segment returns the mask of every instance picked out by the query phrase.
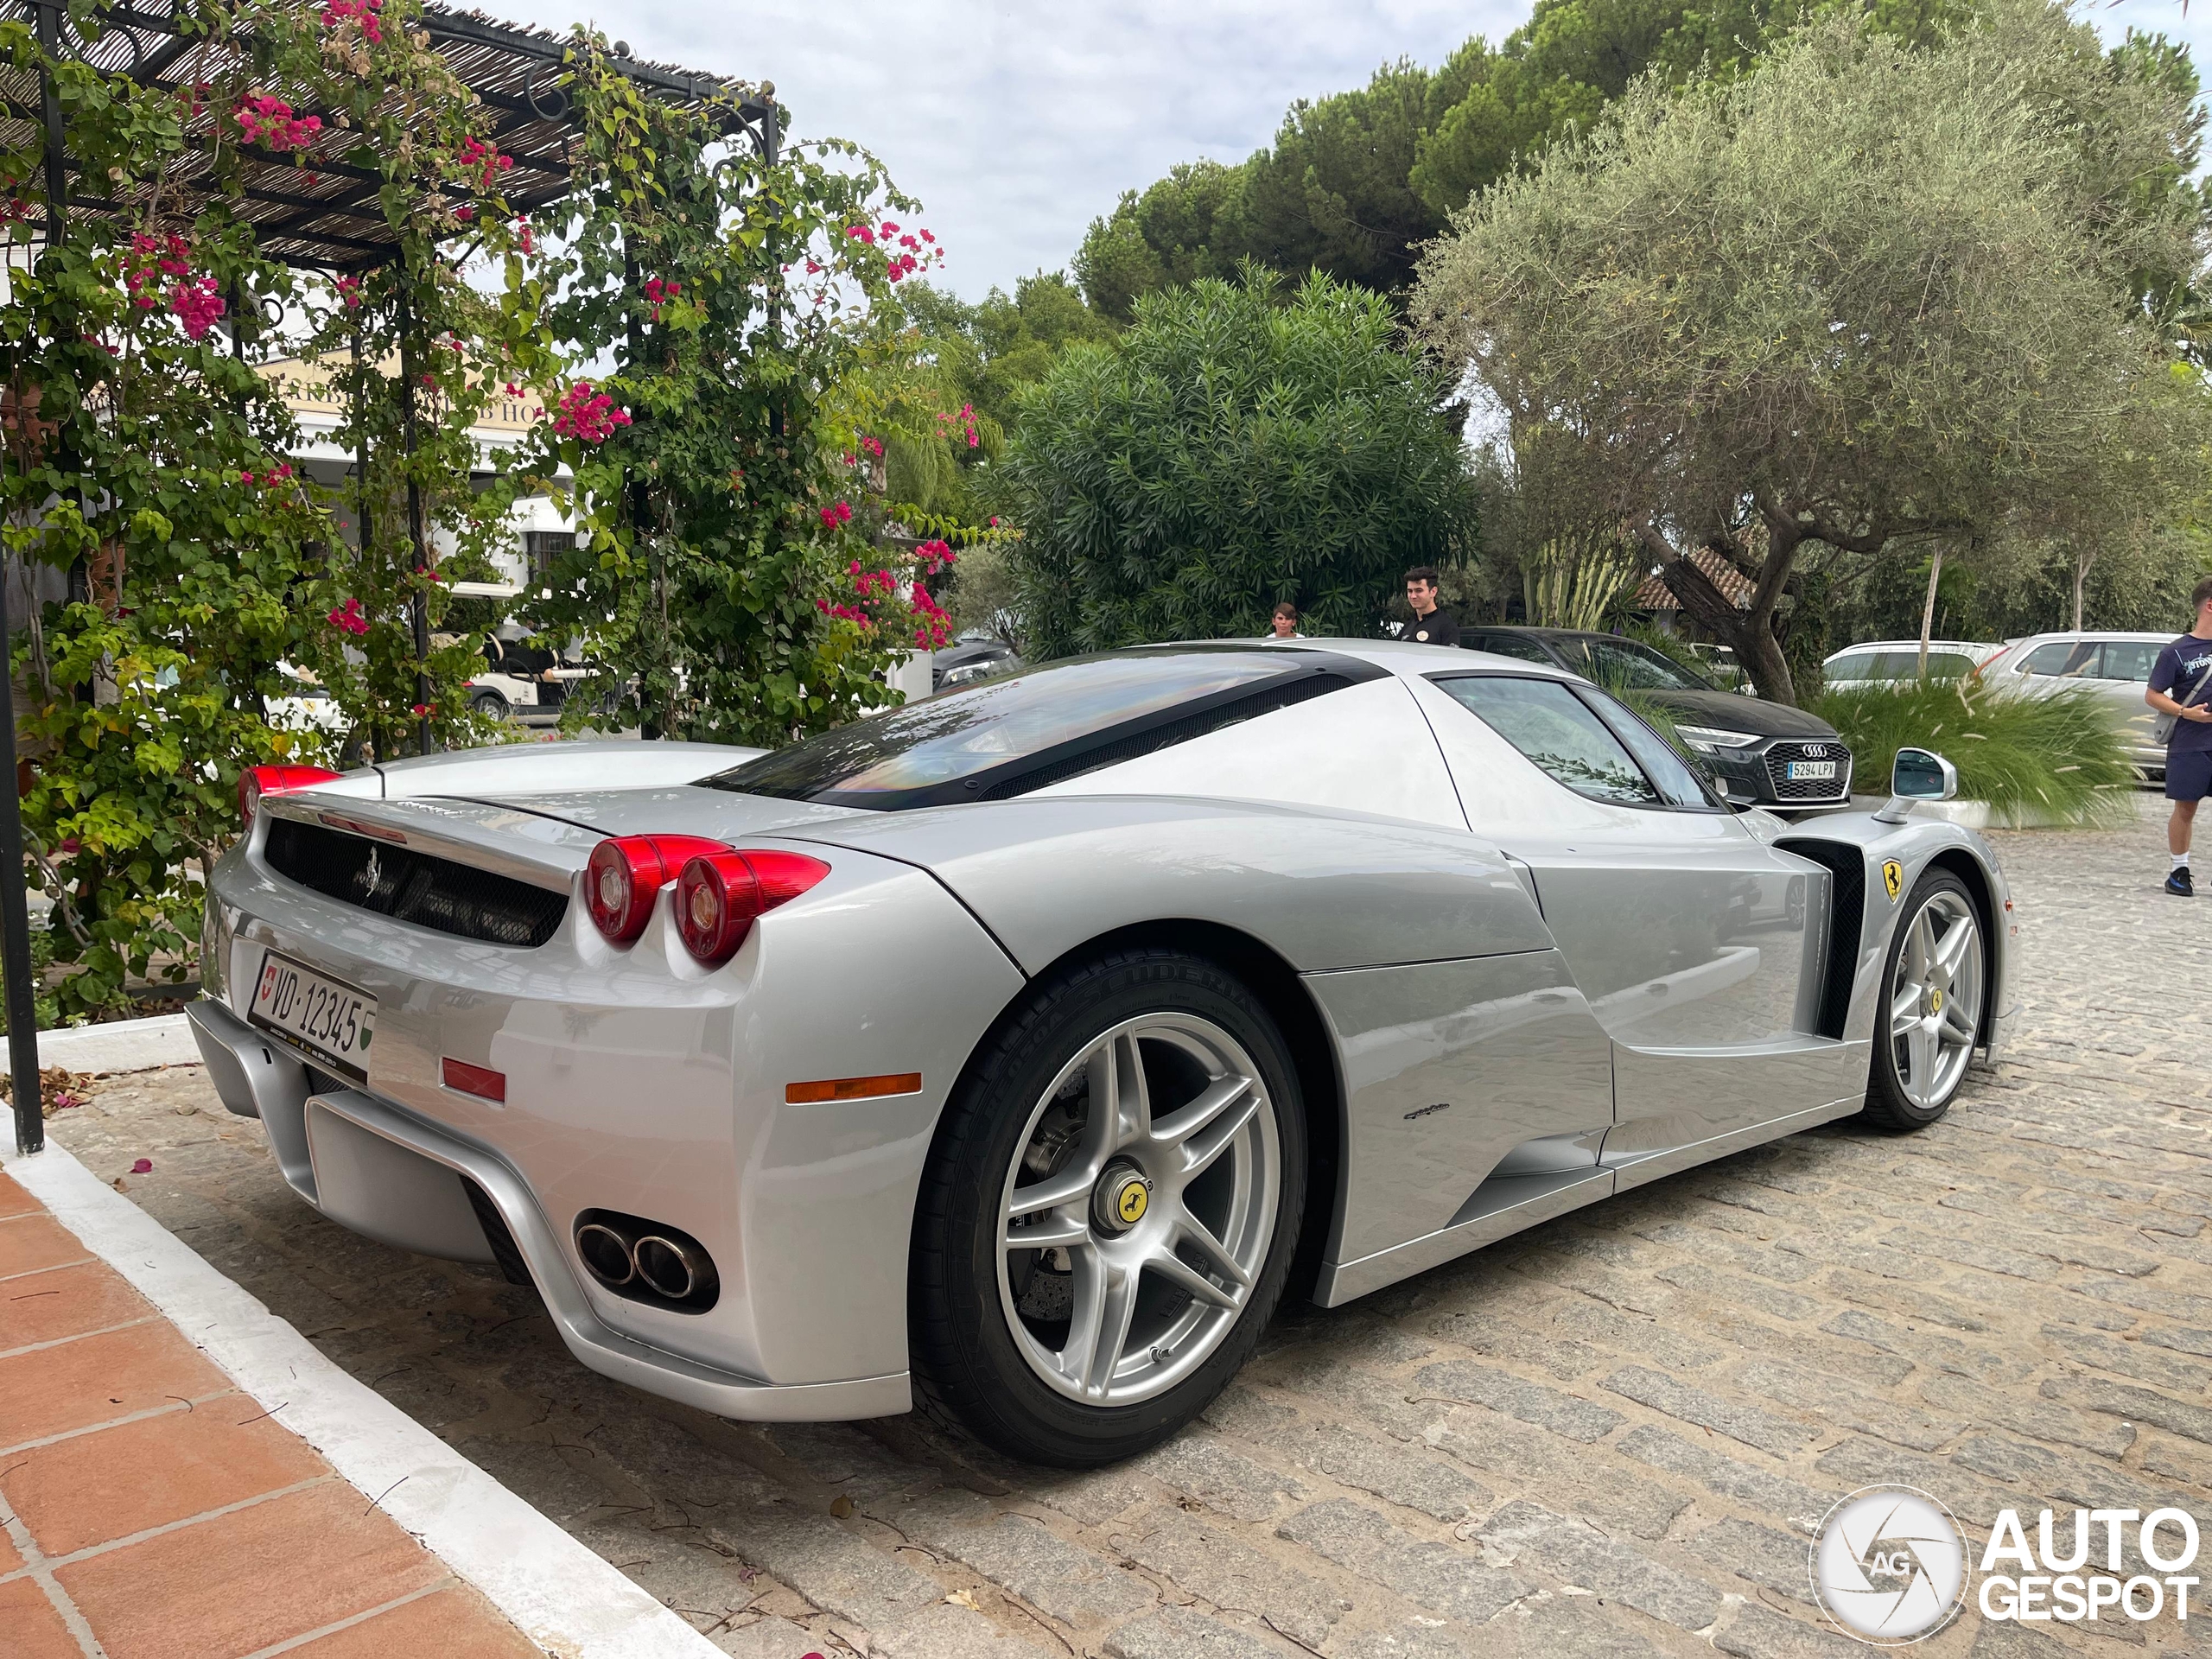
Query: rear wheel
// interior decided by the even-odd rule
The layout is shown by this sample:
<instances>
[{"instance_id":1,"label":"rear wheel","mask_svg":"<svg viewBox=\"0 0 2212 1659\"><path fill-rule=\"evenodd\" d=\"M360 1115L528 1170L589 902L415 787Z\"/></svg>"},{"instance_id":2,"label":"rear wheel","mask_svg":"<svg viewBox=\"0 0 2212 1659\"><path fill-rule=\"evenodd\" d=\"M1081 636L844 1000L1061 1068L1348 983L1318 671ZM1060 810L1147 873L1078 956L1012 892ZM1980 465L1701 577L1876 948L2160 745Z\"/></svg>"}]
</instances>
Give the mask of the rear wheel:
<instances>
[{"instance_id":1,"label":"rear wheel","mask_svg":"<svg viewBox=\"0 0 2212 1659\"><path fill-rule=\"evenodd\" d=\"M512 712L507 700L499 691L487 690L476 692L471 698L471 707L476 713L500 720L506 720Z\"/></svg>"},{"instance_id":2,"label":"rear wheel","mask_svg":"<svg viewBox=\"0 0 2212 1659\"><path fill-rule=\"evenodd\" d=\"M1985 993L1986 963L1978 910L1964 883L1948 873L1935 869L1922 876L1908 898L1890 945L1877 1020L1866 1117L1884 1127L1906 1131L1923 1128L1944 1116L1964 1078L1980 1036Z\"/></svg>"},{"instance_id":3,"label":"rear wheel","mask_svg":"<svg viewBox=\"0 0 2212 1659\"><path fill-rule=\"evenodd\" d=\"M1279 1300L1295 1247L1304 1199L1306 1152L1302 1108L1283 1042L1262 1005L1242 983L1210 961L1150 949L1103 957L1034 990L963 1084L941 1122L917 1208L911 1295L914 1366L925 1403L1003 1452L1028 1461L1083 1467L1128 1457L1165 1440L1205 1407L1243 1361Z\"/></svg>"}]
</instances>

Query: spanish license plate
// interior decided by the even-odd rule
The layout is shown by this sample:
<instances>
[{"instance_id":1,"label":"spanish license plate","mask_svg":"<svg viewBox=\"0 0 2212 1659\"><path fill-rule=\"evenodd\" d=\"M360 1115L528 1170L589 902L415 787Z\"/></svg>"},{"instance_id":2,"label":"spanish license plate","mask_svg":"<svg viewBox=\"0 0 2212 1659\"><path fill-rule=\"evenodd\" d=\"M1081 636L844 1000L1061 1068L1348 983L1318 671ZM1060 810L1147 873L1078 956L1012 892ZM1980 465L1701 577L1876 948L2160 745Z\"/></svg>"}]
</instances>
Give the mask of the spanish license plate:
<instances>
[{"instance_id":1,"label":"spanish license plate","mask_svg":"<svg viewBox=\"0 0 2212 1659\"><path fill-rule=\"evenodd\" d=\"M266 956L249 1012L250 1023L283 1036L330 1069L365 1085L368 1080L366 1063L377 1008L375 997L311 970L298 963L272 951Z\"/></svg>"},{"instance_id":2,"label":"spanish license plate","mask_svg":"<svg viewBox=\"0 0 2212 1659\"><path fill-rule=\"evenodd\" d=\"M1793 761L1787 763L1787 776L1791 780L1834 780L1838 774L1838 763L1834 761Z\"/></svg>"}]
</instances>

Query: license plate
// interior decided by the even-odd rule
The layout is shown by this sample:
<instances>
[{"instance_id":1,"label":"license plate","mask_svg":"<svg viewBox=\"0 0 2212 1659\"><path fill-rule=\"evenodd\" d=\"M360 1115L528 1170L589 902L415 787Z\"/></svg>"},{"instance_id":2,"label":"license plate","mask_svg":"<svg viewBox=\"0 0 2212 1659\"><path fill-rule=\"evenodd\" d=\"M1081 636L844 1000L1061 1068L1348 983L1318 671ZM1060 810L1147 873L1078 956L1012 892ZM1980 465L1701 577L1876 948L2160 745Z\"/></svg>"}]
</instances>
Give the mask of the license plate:
<instances>
[{"instance_id":1,"label":"license plate","mask_svg":"<svg viewBox=\"0 0 2212 1659\"><path fill-rule=\"evenodd\" d=\"M1838 763L1832 761L1794 761L1787 763L1787 777L1792 780L1834 780L1838 775Z\"/></svg>"},{"instance_id":2,"label":"license plate","mask_svg":"<svg viewBox=\"0 0 2212 1659\"><path fill-rule=\"evenodd\" d=\"M375 997L320 974L272 951L267 955L249 1012L250 1023L283 1036L332 1070L365 1085L368 1080L366 1061L378 1005Z\"/></svg>"}]
</instances>

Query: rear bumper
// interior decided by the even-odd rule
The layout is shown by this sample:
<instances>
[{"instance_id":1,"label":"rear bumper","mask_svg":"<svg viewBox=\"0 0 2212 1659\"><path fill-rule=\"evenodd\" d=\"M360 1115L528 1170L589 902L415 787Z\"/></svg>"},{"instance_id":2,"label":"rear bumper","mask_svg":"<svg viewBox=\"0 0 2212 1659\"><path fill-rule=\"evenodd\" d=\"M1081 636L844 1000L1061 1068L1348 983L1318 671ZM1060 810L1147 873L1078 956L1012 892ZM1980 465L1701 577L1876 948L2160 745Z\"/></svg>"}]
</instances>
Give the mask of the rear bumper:
<instances>
[{"instance_id":1,"label":"rear bumper","mask_svg":"<svg viewBox=\"0 0 2212 1659\"><path fill-rule=\"evenodd\" d=\"M523 1178L498 1153L391 1103L355 1089L323 1086L304 1062L214 1001L200 1001L187 1010L212 1078L229 1110L261 1120L287 1181L299 1196L342 1224L397 1247L454 1259L490 1262L495 1258L462 1182L473 1182L504 1223L563 1341L581 1363L611 1378L719 1414L747 1421L830 1421L882 1416L911 1408L906 1372L825 1382L778 1385L673 1353L617 1331L597 1314L564 1244Z\"/></svg>"}]
</instances>

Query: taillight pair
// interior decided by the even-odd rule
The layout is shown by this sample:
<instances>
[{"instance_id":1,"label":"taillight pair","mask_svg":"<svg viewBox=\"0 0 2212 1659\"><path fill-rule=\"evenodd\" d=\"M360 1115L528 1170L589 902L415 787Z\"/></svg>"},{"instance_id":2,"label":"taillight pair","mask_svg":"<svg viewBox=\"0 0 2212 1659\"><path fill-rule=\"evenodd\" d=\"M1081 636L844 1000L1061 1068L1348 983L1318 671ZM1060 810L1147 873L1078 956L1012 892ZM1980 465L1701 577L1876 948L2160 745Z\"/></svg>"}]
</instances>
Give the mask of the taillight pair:
<instances>
[{"instance_id":1,"label":"taillight pair","mask_svg":"<svg viewBox=\"0 0 2212 1659\"><path fill-rule=\"evenodd\" d=\"M614 944L629 944L643 932L660 888L674 880L676 917L680 937L690 953L704 964L719 964L735 954L758 916L808 891L830 874L829 865L804 855L772 850L737 850L720 842L689 836L632 836L602 840L592 852L585 881L591 917L603 936Z\"/></svg>"},{"instance_id":2,"label":"taillight pair","mask_svg":"<svg viewBox=\"0 0 2212 1659\"><path fill-rule=\"evenodd\" d=\"M250 767L242 772L238 782L238 809L244 825L250 830L260 799L264 796L289 792L340 780L340 774L317 767L300 766Z\"/></svg>"}]
</instances>

